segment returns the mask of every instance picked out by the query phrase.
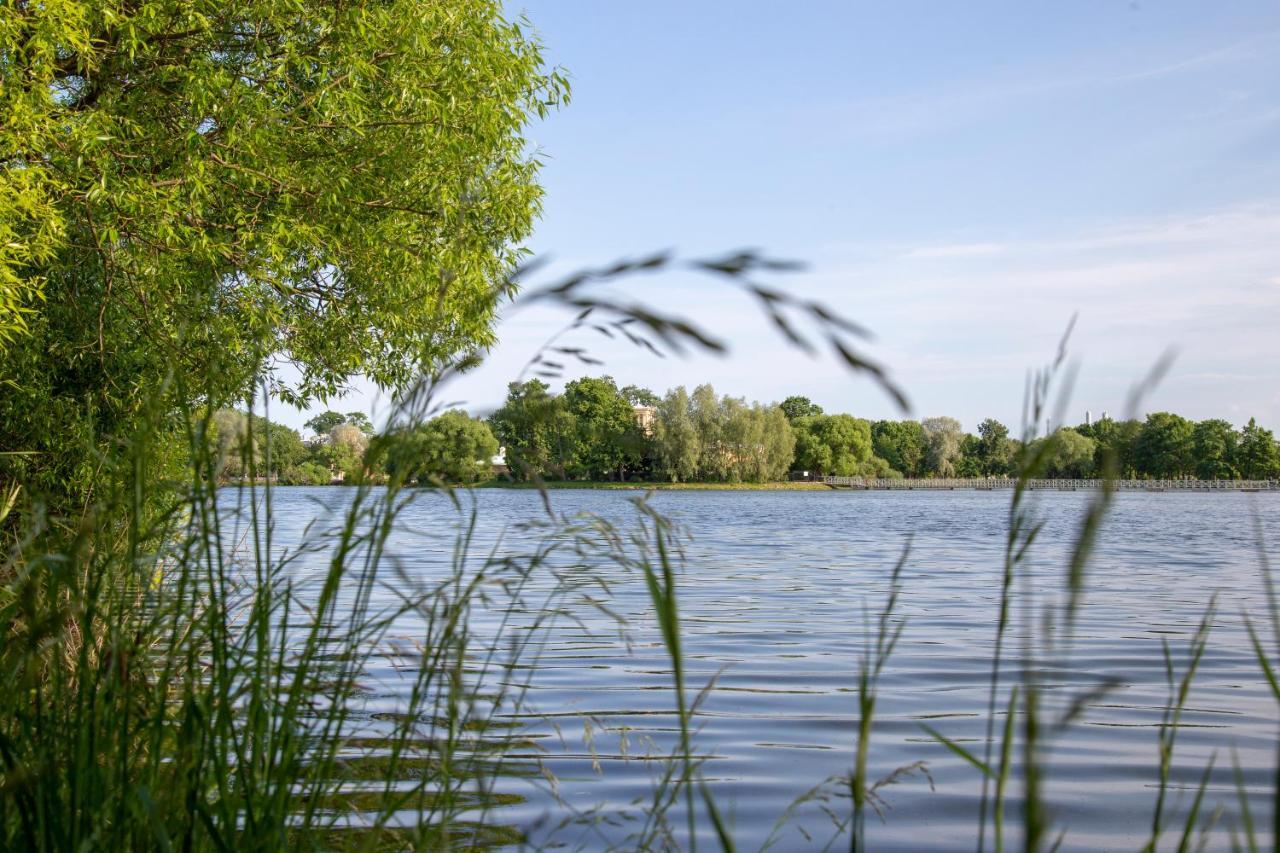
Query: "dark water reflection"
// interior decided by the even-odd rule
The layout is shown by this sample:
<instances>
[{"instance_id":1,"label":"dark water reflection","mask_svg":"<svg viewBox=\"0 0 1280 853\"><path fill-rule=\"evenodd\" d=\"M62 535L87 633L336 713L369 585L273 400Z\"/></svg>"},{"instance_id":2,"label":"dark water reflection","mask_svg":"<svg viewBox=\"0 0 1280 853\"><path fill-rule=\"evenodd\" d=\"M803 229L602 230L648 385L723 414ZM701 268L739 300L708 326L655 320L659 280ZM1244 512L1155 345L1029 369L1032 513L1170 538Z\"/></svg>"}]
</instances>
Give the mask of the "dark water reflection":
<instances>
[{"instance_id":1,"label":"dark water reflection","mask_svg":"<svg viewBox=\"0 0 1280 853\"><path fill-rule=\"evenodd\" d=\"M976 771L923 733L922 722L975 747L982 738L1009 494L976 492L658 492L652 505L683 523L693 536L678 587L690 679L695 688L720 675L699 714L698 750L711 756L704 771L742 849L759 849L790 802L829 776L849 771L855 742L857 673L866 637L863 619L883 602L889 571L909 535L914 538L900 610L910 622L882 681L871 758L872 779L912 762L925 761L933 784L918 774L882 791L890 809L867 823L868 844L880 850L973 850L980 783ZM1280 539L1280 498L1266 494L1119 494L1089 577L1089 592L1072 654L1054 678L1054 694L1064 697L1105 677L1118 680L1119 688L1095 702L1052 750L1049 793L1057 829L1067 829L1063 850L1137 849L1145 840L1155 796L1158 726L1166 700L1162 637L1180 661L1211 596L1218 593L1218 616L1180 731L1174 773L1174 826L1165 841L1176 845L1181 813L1212 754L1218 758L1204 810L1224 809L1209 847L1227 848L1238 810L1230 764L1237 757L1258 827L1269 826L1276 756L1277 710L1254 660L1241 615L1248 612L1270 637L1254 524L1255 513L1272 548ZM533 672L528 730L564 801L585 812L602 804L608 814L632 813L649 795L656 766L636 759L648 743L669 751L677 736L668 660L659 639L641 577L613 575L609 607L630 623L624 637L609 616L582 610L582 624L561 623ZM409 576L433 577L448 561L458 516L441 496L424 493L406 512L389 550ZM1087 494L1047 493L1036 496L1047 525L1033 563L1035 586L1046 593L1057 589ZM274 491L277 547L296 547L308 522L345 508L354 490L283 488ZM541 500L530 491L480 491L477 548L519 546L521 533L511 526L541 513ZM542 843L563 813L539 786L514 778L508 787L526 798L499 815ZM774 838L777 850L823 849L835 829L818 802L799 806ZM559 512L589 511L622 520L629 517L628 492L556 491L552 499ZM633 822L563 827L553 837L569 847L625 843ZM397 674L391 666L374 673L369 715L396 707ZM842 817L849 803L840 799L826 804ZM594 736L584 743L584 718Z\"/></svg>"}]
</instances>

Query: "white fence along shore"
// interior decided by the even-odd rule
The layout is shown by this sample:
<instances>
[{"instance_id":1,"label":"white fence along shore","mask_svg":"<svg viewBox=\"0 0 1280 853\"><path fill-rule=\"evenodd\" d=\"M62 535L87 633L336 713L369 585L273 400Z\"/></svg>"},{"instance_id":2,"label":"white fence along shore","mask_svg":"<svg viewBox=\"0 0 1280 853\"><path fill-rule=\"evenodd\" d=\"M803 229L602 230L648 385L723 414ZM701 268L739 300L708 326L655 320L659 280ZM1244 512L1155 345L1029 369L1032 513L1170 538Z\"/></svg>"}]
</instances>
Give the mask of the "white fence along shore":
<instances>
[{"instance_id":1,"label":"white fence along shore","mask_svg":"<svg viewBox=\"0 0 1280 853\"><path fill-rule=\"evenodd\" d=\"M958 478L892 479L827 476L820 481L835 488L870 490L992 490L1013 489L1018 481L1013 478ZM1280 491L1280 480L1203 480L1189 479L1167 480L1134 480L1114 480L1117 491L1144 491L1148 492L1187 491L1205 492L1216 491L1251 492ZM1029 490L1046 490L1069 491L1099 489L1105 481L1099 479L1033 479L1026 483Z\"/></svg>"}]
</instances>

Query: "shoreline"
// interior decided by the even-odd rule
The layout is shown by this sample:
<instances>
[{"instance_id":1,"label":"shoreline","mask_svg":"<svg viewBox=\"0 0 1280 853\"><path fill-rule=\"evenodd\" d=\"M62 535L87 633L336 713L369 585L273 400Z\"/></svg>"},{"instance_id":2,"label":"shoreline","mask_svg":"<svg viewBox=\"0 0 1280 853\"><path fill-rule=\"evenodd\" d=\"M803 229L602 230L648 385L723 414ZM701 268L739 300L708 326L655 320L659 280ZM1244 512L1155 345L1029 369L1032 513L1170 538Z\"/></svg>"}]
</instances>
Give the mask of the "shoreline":
<instances>
[{"instance_id":1,"label":"shoreline","mask_svg":"<svg viewBox=\"0 0 1280 853\"><path fill-rule=\"evenodd\" d=\"M837 480L861 478L833 478L838 482L808 481L792 481L757 483L639 481L633 482L603 481L546 481L540 484L493 479L473 484L454 484L454 488L535 491L541 488L548 490L662 491L774 491L895 492L915 491L920 492L971 491L992 492L1012 491L1017 481L1012 479L959 481L943 479L897 480L869 483L844 483ZM1112 485L1116 493L1280 493L1280 481L1161 481L1121 480ZM1086 492L1099 490L1105 486L1103 480L1034 480L1024 484L1027 491ZM271 486L277 488L355 488L359 483L297 484L266 483L261 479L255 482L241 481L220 482L219 487ZM386 485L382 481L364 485Z\"/></svg>"},{"instance_id":2,"label":"shoreline","mask_svg":"<svg viewBox=\"0 0 1280 853\"><path fill-rule=\"evenodd\" d=\"M822 482L804 481L768 483L721 483L717 482L701 483L674 483L657 481L631 482L599 481L546 481L540 485L549 490L576 489L606 490L649 491L676 490L733 491L829 491L833 488ZM540 484L491 480L473 485L476 489L536 490Z\"/></svg>"}]
</instances>

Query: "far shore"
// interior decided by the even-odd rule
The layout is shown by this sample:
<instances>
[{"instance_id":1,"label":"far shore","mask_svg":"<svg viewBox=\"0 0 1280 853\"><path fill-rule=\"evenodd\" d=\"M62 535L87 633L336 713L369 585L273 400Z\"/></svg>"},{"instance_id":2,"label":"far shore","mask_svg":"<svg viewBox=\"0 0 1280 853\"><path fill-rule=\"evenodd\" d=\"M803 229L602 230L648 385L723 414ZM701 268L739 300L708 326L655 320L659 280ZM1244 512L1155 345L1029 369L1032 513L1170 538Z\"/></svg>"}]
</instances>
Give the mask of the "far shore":
<instances>
[{"instance_id":1,"label":"far shore","mask_svg":"<svg viewBox=\"0 0 1280 853\"><path fill-rule=\"evenodd\" d=\"M658 481L634 482L604 481L546 481L541 484L494 479L475 485L478 488L513 489L535 490L541 486L548 489L644 490L716 490L747 491L792 491L815 490L830 491L831 487L821 482L797 481L754 483L698 482L678 483Z\"/></svg>"}]
</instances>

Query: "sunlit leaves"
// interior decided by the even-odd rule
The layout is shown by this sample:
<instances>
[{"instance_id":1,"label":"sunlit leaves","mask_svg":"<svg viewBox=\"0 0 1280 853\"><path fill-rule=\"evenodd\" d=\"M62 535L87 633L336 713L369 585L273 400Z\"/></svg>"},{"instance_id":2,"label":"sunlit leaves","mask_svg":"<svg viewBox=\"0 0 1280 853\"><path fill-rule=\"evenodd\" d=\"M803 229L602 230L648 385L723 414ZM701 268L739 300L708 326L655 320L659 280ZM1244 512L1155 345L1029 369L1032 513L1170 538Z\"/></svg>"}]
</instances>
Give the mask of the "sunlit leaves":
<instances>
[{"instance_id":1,"label":"sunlit leaves","mask_svg":"<svg viewBox=\"0 0 1280 853\"><path fill-rule=\"evenodd\" d=\"M335 390L357 371L390 386L404 381L423 363L491 342L491 314L538 209L537 166L522 135L528 121L566 98L565 77L546 68L525 24L506 21L495 2L427 3L416 0L340 5L276 0L237 3L160 1L137 4L54 2L8 8L0 24L0 158L0 338L19 330L42 287L54 300L68 297L48 290L47 267L57 264L93 265L102 278L128 283L109 294L136 326L188 353L199 339L222 343L249 363L279 353L302 367L302 382L280 390L301 399Z\"/></svg>"}]
</instances>

